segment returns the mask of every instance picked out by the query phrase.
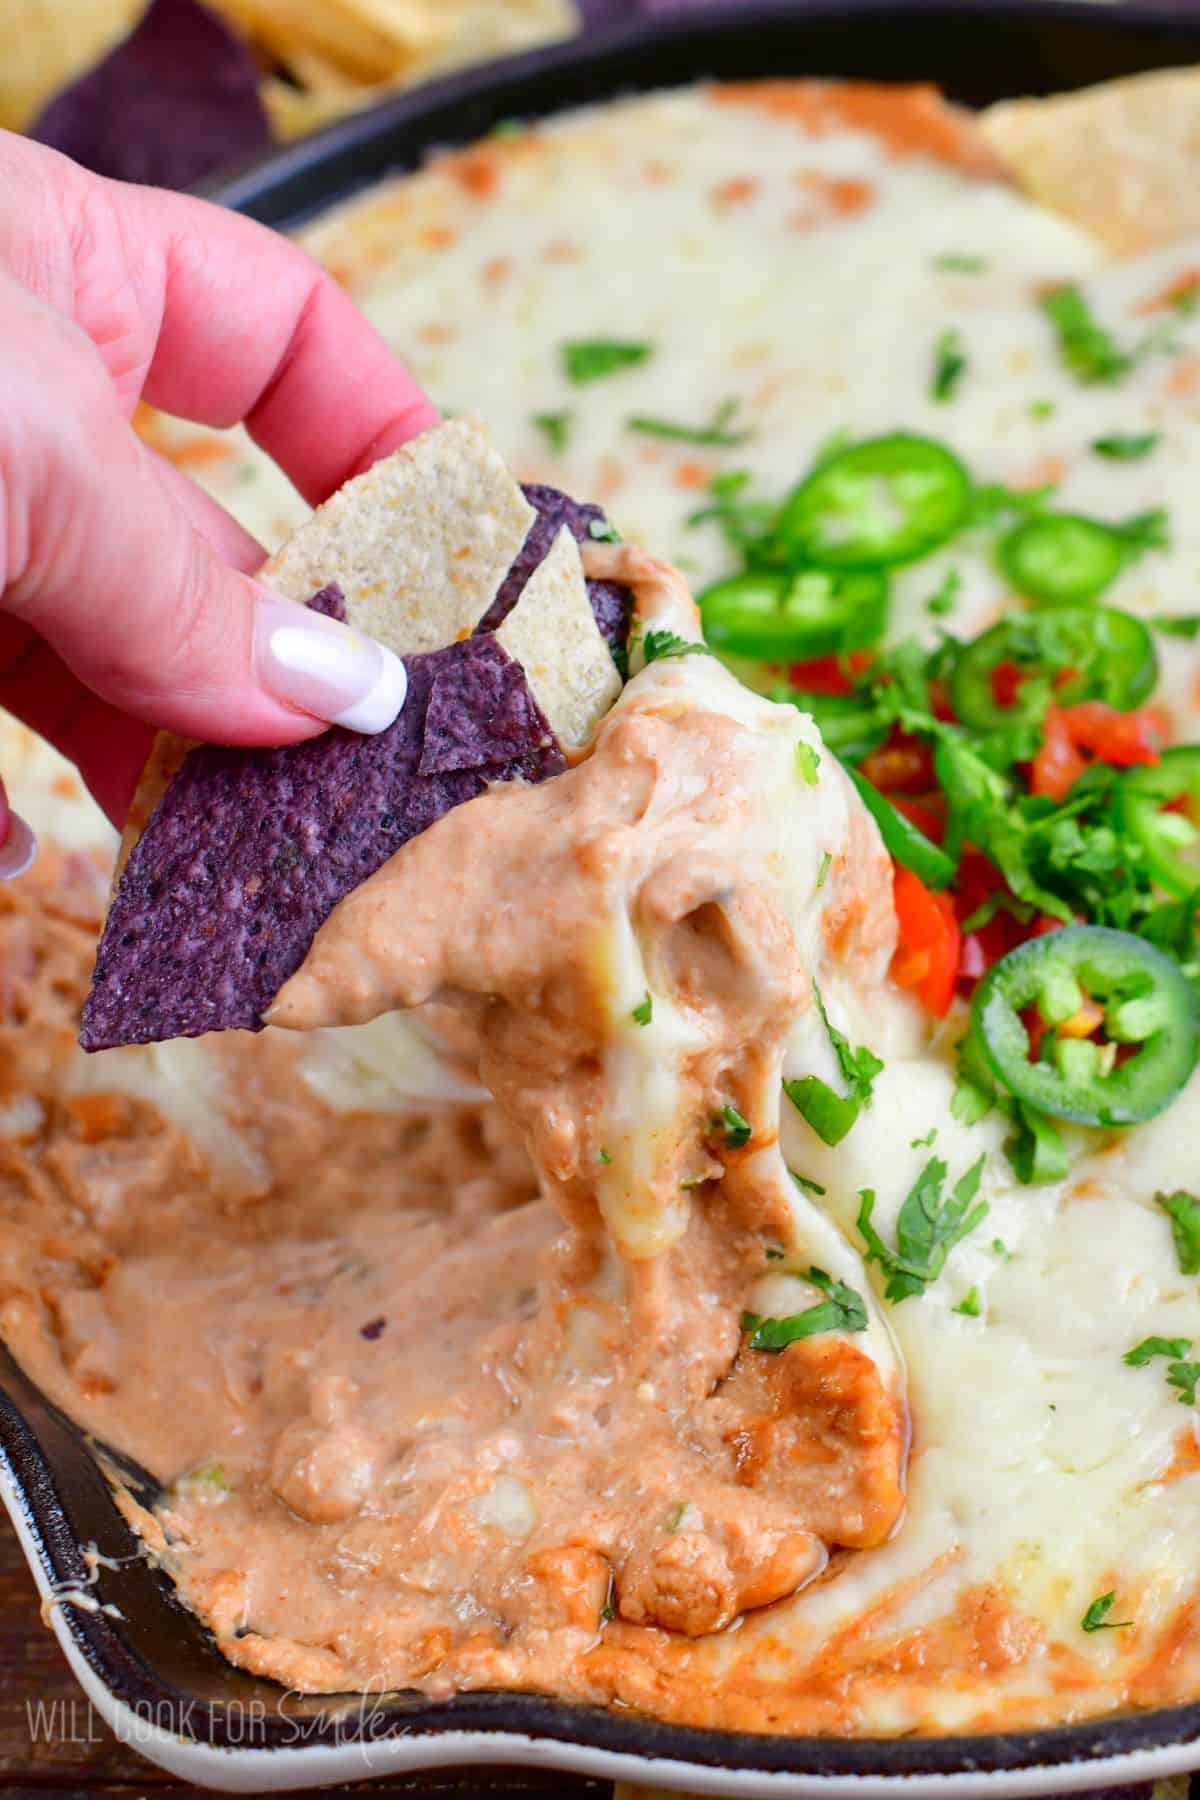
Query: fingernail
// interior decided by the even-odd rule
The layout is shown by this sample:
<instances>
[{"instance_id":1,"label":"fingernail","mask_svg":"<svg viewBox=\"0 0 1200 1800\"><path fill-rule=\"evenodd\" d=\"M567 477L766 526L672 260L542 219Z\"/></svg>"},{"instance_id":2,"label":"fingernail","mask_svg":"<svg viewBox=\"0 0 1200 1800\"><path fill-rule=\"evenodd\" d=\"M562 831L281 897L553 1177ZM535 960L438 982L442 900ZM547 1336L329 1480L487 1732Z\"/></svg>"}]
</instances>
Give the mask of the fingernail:
<instances>
[{"instance_id":1,"label":"fingernail","mask_svg":"<svg viewBox=\"0 0 1200 1800\"><path fill-rule=\"evenodd\" d=\"M8 835L0 849L0 880L11 880L26 872L34 862L37 852L37 840L29 825L16 813L10 810Z\"/></svg>"},{"instance_id":2,"label":"fingernail","mask_svg":"<svg viewBox=\"0 0 1200 1800\"><path fill-rule=\"evenodd\" d=\"M260 589L255 617L254 668L263 687L279 701L356 732L375 735L392 724L404 705L408 681L402 661L378 641L345 625Z\"/></svg>"}]
</instances>

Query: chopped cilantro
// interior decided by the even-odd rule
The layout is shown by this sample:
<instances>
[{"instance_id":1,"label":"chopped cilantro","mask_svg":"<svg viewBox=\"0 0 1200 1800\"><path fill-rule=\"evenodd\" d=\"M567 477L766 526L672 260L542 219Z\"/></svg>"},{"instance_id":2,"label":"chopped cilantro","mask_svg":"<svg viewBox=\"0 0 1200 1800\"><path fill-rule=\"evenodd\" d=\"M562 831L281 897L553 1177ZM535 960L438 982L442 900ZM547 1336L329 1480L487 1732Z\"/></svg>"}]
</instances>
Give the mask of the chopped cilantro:
<instances>
[{"instance_id":1,"label":"chopped cilantro","mask_svg":"<svg viewBox=\"0 0 1200 1800\"><path fill-rule=\"evenodd\" d=\"M972 1286L959 1304L952 1309L956 1314L972 1318L981 1316L982 1306L978 1290L975 1286Z\"/></svg>"},{"instance_id":2,"label":"chopped cilantro","mask_svg":"<svg viewBox=\"0 0 1200 1800\"><path fill-rule=\"evenodd\" d=\"M943 1196L948 1165L934 1157L924 1167L902 1205L896 1223L896 1250L887 1247L872 1224L875 1196L873 1189L861 1190L857 1226L867 1248L866 1262L877 1262L887 1276L886 1296L893 1304L923 1293L928 1283L940 1275L951 1249L976 1228L989 1211L987 1202L976 1202L984 1161L982 1154L956 1185L950 1197Z\"/></svg>"},{"instance_id":3,"label":"chopped cilantro","mask_svg":"<svg viewBox=\"0 0 1200 1800\"><path fill-rule=\"evenodd\" d=\"M1090 1634L1098 1631L1129 1628L1134 1621L1108 1621L1108 1615L1116 1601L1115 1591L1110 1591L1091 1602L1081 1620L1082 1631Z\"/></svg>"},{"instance_id":4,"label":"chopped cilantro","mask_svg":"<svg viewBox=\"0 0 1200 1800\"><path fill-rule=\"evenodd\" d=\"M688 1509L688 1502L682 1501L675 1506L667 1518L665 1529L668 1533L673 1533L678 1530Z\"/></svg>"},{"instance_id":5,"label":"chopped cilantro","mask_svg":"<svg viewBox=\"0 0 1200 1800\"><path fill-rule=\"evenodd\" d=\"M1029 924L1035 916L1034 908L1016 899L999 889L980 903L959 925L964 935L979 931L1003 912L1024 924Z\"/></svg>"},{"instance_id":6,"label":"chopped cilantro","mask_svg":"<svg viewBox=\"0 0 1200 1800\"><path fill-rule=\"evenodd\" d=\"M1107 329L1101 325L1078 287L1068 283L1041 299L1041 308L1055 329L1060 357L1067 369L1083 384L1106 384L1119 381L1150 356L1161 353L1176 354L1180 348L1174 337L1175 322L1191 308L1177 303L1171 308L1175 316L1158 322L1130 349L1122 348Z\"/></svg>"},{"instance_id":7,"label":"chopped cilantro","mask_svg":"<svg viewBox=\"0 0 1200 1800\"><path fill-rule=\"evenodd\" d=\"M606 1166L611 1164L612 1160L611 1155L607 1149L601 1148L598 1153L598 1160L601 1164Z\"/></svg>"},{"instance_id":8,"label":"chopped cilantro","mask_svg":"<svg viewBox=\"0 0 1200 1800\"><path fill-rule=\"evenodd\" d=\"M795 755L796 767L801 778L806 785L813 786L817 785L820 755L812 746L802 739L796 744Z\"/></svg>"},{"instance_id":9,"label":"chopped cilantro","mask_svg":"<svg viewBox=\"0 0 1200 1800\"><path fill-rule=\"evenodd\" d=\"M936 1140L938 1127L934 1126L923 1136L911 1141L911 1148L931 1147Z\"/></svg>"},{"instance_id":10,"label":"chopped cilantro","mask_svg":"<svg viewBox=\"0 0 1200 1800\"><path fill-rule=\"evenodd\" d=\"M951 1097L951 1116L960 1123L969 1127L979 1123L991 1110L995 1103L994 1090L980 1086L968 1075L960 1072Z\"/></svg>"},{"instance_id":11,"label":"chopped cilantro","mask_svg":"<svg viewBox=\"0 0 1200 1800\"><path fill-rule=\"evenodd\" d=\"M767 1262L777 1262L785 1260L787 1254L781 1246L770 1245L766 1247L765 1254Z\"/></svg>"},{"instance_id":12,"label":"chopped cilantro","mask_svg":"<svg viewBox=\"0 0 1200 1800\"><path fill-rule=\"evenodd\" d=\"M632 1009L631 1018L641 1027L647 1026L651 1021L653 1013L653 999L651 993L647 990L642 1001Z\"/></svg>"},{"instance_id":13,"label":"chopped cilantro","mask_svg":"<svg viewBox=\"0 0 1200 1800\"><path fill-rule=\"evenodd\" d=\"M613 1594L613 1585L610 1577L609 1591L599 1616L600 1624L609 1622L615 1617L615 1608Z\"/></svg>"},{"instance_id":14,"label":"chopped cilantro","mask_svg":"<svg viewBox=\"0 0 1200 1800\"><path fill-rule=\"evenodd\" d=\"M840 1096L825 1082L813 1076L783 1081L784 1090L792 1104L822 1140L829 1145L836 1145L846 1136L857 1120L861 1109L860 1100L855 1094Z\"/></svg>"},{"instance_id":15,"label":"chopped cilantro","mask_svg":"<svg viewBox=\"0 0 1200 1800\"><path fill-rule=\"evenodd\" d=\"M1157 431L1137 434L1112 434L1100 437L1092 441L1091 447L1094 453L1111 460L1124 461L1139 460L1150 454L1161 441L1162 434Z\"/></svg>"},{"instance_id":16,"label":"chopped cilantro","mask_svg":"<svg viewBox=\"0 0 1200 1800\"><path fill-rule=\"evenodd\" d=\"M865 1305L860 1295L845 1283L835 1280L819 1268L813 1267L807 1270L803 1278L826 1294L827 1298L802 1312L780 1318L765 1318L753 1312L743 1313L741 1321L742 1329L750 1334L750 1349L777 1354L794 1342L828 1331L838 1330L857 1332L867 1329L868 1317Z\"/></svg>"},{"instance_id":17,"label":"chopped cilantro","mask_svg":"<svg viewBox=\"0 0 1200 1800\"><path fill-rule=\"evenodd\" d=\"M1111 335L1097 320L1083 294L1077 286L1067 284L1041 298L1040 306L1056 332L1059 354L1066 368L1083 384L1117 382L1134 367L1134 357L1120 349Z\"/></svg>"},{"instance_id":18,"label":"chopped cilantro","mask_svg":"<svg viewBox=\"0 0 1200 1800\"><path fill-rule=\"evenodd\" d=\"M1200 636L1200 614L1184 614L1186 615L1166 616L1161 615L1152 617L1149 622L1155 629L1166 634L1193 641Z\"/></svg>"},{"instance_id":19,"label":"chopped cilantro","mask_svg":"<svg viewBox=\"0 0 1200 1800\"><path fill-rule=\"evenodd\" d=\"M963 585L963 577L958 569L951 569L946 575L940 585L925 603L927 612L934 617L947 616L954 608Z\"/></svg>"},{"instance_id":20,"label":"chopped cilantro","mask_svg":"<svg viewBox=\"0 0 1200 1800\"><path fill-rule=\"evenodd\" d=\"M692 654L710 654L708 646L703 643L684 639L670 631L665 629L647 631L642 644L644 659L647 664L667 658L681 657Z\"/></svg>"},{"instance_id":21,"label":"chopped cilantro","mask_svg":"<svg viewBox=\"0 0 1200 1800\"><path fill-rule=\"evenodd\" d=\"M725 471L715 476L709 486L710 502L690 515L685 523L692 528L711 521L718 526L732 550L748 559L768 536L777 511L776 504L748 498L746 492L752 478L747 470Z\"/></svg>"},{"instance_id":22,"label":"chopped cilantro","mask_svg":"<svg viewBox=\"0 0 1200 1800\"><path fill-rule=\"evenodd\" d=\"M827 1191L825 1187L808 1178L793 1171L789 1170L792 1179L803 1192L819 1197L824 1197Z\"/></svg>"},{"instance_id":23,"label":"chopped cilantro","mask_svg":"<svg viewBox=\"0 0 1200 1800\"><path fill-rule=\"evenodd\" d=\"M1008 1249L1003 1240L997 1237L993 1239L990 1246L993 1252L1004 1260L1011 1260L1015 1253Z\"/></svg>"},{"instance_id":24,"label":"chopped cilantro","mask_svg":"<svg viewBox=\"0 0 1200 1800\"><path fill-rule=\"evenodd\" d=\"M1030 417L1039 420L1045 420L1054 416L1057 410L1056 403L1048 399L1040 399L1030 403L1028 410Z\"/></svg>"},{"instance_id":25,"label":"chopped cilantro","mask_svg":"<svg viewBox=\"0 0 1200 1800\"><path fill-rule=\"evenodd\" d=\"M1130 556L1136 556L1148 550L1171 548L1168 513L1162 508L1155 508L1110 526L1123 541Z\"/></svg>"},{"instance_id":26,"label":"chopped cilantro","mask_svg":"<svg viewBox=\"0 0 1200 1800\"><path fill-rule=\"evenodd\" d=\"M984 756L963 737L939 733L934 753L935 772L949 806L944 848L956 860L965 841L987 844L989 856L1000 870L1013 894L1041 911L1069 922L1073 909L1041 879L1031 863L1028 833L1024 817L1013 803L1016 796L1014 783L985 760Z\"/></svg>"},{"instance_id":27,"label":"chopped cilantro","mask_svg":"<svg viewBox=\"0 0 1200 1800\"><path fill-rule=\"evenodd\" d=\"M619 533L611 522L605 519L592 519L588 525L588 534L591 539L601 542L618 543L622 541Z\"/></svg>"},{"instance_id":28,"label":"chopped cilantro","mask_svg":"<svg viewBox=\"0 0 1200 1800\"><path fill-rule=\"evenodd\" d=\"M819 990L814 982L813 988L816 1004L848 1092L842 1096L817 1076L807 1076L783 1081L785 1093L795 1108L824 1142L833 1146L845 1137L872 1096L874 1080L885 1066L868 1047L852 1049L846 1037L831 1025Z\"/></svg>"},{"instance_id":29,"label":"chopped cilantro","mask_svg":"<svg viewBox=\"0 0 1200 1800\"><path fill-rule=\"evenodd\" d=\"M560 455L566 450L574 415L569 409L556 412L539 413L532 416L532 422L544 435L552 453Z\"/></svg>"},{"instance_id":30,"label":"chopped cilantro","mask_svg":"<svg viewBox=\"0 0 1200 1800\"><path fill-rule=\"evenodd\" d=\"M741 403L736 399L729 399L719 404L707 425L693 427L651 416L641 415L630 417L626 422L629 429L639 433L702 446L728 448L736 447L748 442L755 434L751 429L738 428L735 422Z\"/></svg>"},{"instance_id":31,"label":"chopped cilantro","mask_svg":"<svg viewBox=\"0 0 1200 1800\"><path fill-rule=\"evenodd\" d=\"M816 882L816 888L819 892L824 885L828 875L832 860L832 854L827 850L823 854Z\"/></svg>"},{"instance_id":32,"label":"chopped cilantro","mask_svg":"<svg viewBox=\"0 0 1200 1800\"><path fill-rule=\"evenodd\" d=\"M1160 1192L1155 1195L1155 1202L1170 1217L1172 1233L1180 1270L1185 1275L1200 1275L1200 1200L1182 1189L1169 1194Z\"/></svg>"},{"instance_id":33,"label":"chopped cilantro","mask_svg":"<svg viewBox=\"0 0 1200 1800\"><path fill-rule=\"evenodd\" d=\"M1178 1360L1169 1363L1166 1378L1169 1385L1178 1390L1177 1397L1182 1404L1195 1405L1197 1398L1197 1385L1200 1380L1200 1362Z\"/></svg>"},{"instance_id":34,"label":"chopped cilantro","mask_svg":"<svg viewBox=\"0 0 1200 1800\"><path fill-rule=\"evenodd\" d=\"M729 1103L725 1103L717 1124L723 1128L723 1141L728 1148L741 1148L748 1142L752 1134L751 1126L738 1109Z\"/></svg>"},{"instance_id":35,"label":"chopped cilantro","mask_svg":"<svg viewBox=\"0 0 1200 1800\"><path fill-rule=\"evenodd\" d=\"M968 363L961 337L956 329L950 327L941 333L936 342L934 352L934 367L930 385L930 396L936 403L947 403L953 399L958 386L967 369Z\"/></svg>"},{"instance_id":36,"label":"chopped cilantro","mask_svg":"<svg viewBox=\"0 0 1200 1800\"><path fill-rule=\"evenodd\" d=\"M653 346L648 343L610 339L568 341L561 346L562 367L566 376L573 384L580 385L608 377L624 369L647 361L653 353Z\"/></svg>"},{"instance_id":37,"label":"chopped cilantro","mask_svg":"<svg viewBox=\"0 0 1200 1800\"><path fill-rule=\"evenodd\" d=\"M932 266L936 269L948 272L961 273L982 273L988 268L988 260L979 255L951 252L947 252L935 256L932 260Z\"/></svg>"},{"instance_id":38,"label":"chopped cilantro","mask_svg":"<svg viewBox=\"0 0 1200 1800\"><path fill-rule=\"evenodd\" d=\"M224 1464L216 1459L209 1459L195 1465L179 1478L178 1486L185 1492L195 1495L224 1495L232 1489Z\"/></svg>"},{"instance_id":39,"label":"chopped cilantro","mask_svg":"<svg viewBox=\"0 0 1200 1800\"><path fill-rule=\"evenodd\" d=\"M999 482L977 484L972 498L970 522L975 525L992 526L1007 522L1010 517L1025 517L1043 511L1056 492L1057 483L1047 483L1030 489L1015 489Z\"/></svg>"},{"instance_id":40,"label":"chopped cilantro","mask_svg":"<svg viewBox=\"0 0 1200 1800\"><path fill-rule=\"evenodd\" d=\"M1015 1101L1011 1108L1016 1132L1004 1142L1004 1149L1014 1173L1023 1185L1040 1185L1063 1179L1069 1173L1070 1161L1062 1136L1054 1122L1034 1109Z\"/></svg>"},{"instance_id":41,"label":"chopped cilantro","mask_svg":"<svg viewBox=\"0 0 1200 1800\"><path fill-rule=\"evenodd\" d=\"M1142 1340L1122 1356L1124 1363L1132 1367L1144 1367L1156 1358L1184 1359L1191 1347L1191 1340L1186 1338L1168 1339L1158 1336L1151 1336Z\"/></svg>"}]
</instances>

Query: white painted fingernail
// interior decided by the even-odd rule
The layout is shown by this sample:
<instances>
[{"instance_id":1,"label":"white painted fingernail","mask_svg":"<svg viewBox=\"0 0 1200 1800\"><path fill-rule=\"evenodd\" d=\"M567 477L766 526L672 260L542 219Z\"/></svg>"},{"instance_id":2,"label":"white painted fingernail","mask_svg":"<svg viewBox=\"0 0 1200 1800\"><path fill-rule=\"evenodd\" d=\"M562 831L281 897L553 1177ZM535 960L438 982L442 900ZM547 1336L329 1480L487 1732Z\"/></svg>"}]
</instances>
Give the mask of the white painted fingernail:
<instances>
[{"instance_id":1,"label":"white painted fingernail","mask_svg":"<svg viewBox=\"0 0 1200 1800\"><path fill-rule=\"evenodd\" d=\"M10 811L8 836L0 847L0 880L11 880L26 872L34 862L37 852L37 840L31 828L17 813Z\"/></svg>"},{"instance_id":2,"label":"white painted fingernail","mask_svg":"<svg viewBox=\"0 0 1200 1800\"><path fill-rule=\"evenodd\" d=\"M261 590L255 617L254 667L262 686L277 700L359 733L374 735L391 725L403 707L408 687L404 663L380 642L345 625Z\"/></svg>"}]
</instances>

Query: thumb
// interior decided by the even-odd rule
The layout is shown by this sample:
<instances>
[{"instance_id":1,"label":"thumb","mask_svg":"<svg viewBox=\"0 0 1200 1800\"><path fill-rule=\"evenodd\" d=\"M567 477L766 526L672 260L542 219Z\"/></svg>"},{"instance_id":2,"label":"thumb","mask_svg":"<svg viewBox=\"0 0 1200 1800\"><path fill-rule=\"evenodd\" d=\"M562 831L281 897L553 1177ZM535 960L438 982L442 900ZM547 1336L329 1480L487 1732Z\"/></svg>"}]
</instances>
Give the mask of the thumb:
<instances>
[{"instance_id":1,"label":"thumb","mask_svg":"<svg viewBox=\"0 0 1200 1800\"><path fill-rule=\"evenodd\" d=\"M331 721L374 732L391 723L404 701L404 665L376 641L286 601L222 559L125 420L99 356L83 333L12 283L0 292L0 340L4 345L6 399L0 423L0 520L9 524L0 544L6 562L3 605L49 642L79 681L114 706L148 723L203 740L245 744L280 744L313 735Z\"/></svg>"}]
</instances>

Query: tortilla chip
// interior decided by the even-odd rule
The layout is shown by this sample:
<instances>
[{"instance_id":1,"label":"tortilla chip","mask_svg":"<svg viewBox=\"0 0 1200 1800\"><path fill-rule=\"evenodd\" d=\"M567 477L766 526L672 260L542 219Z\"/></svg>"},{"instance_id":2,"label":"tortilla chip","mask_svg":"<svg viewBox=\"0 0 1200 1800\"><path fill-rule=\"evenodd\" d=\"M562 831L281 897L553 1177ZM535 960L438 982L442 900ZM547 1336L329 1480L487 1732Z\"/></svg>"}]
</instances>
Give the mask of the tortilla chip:
<instances>
[{"instance_id":1,"label":"tortilla chip","mask_svg":"<svg viewBox=\"0 0 1200 1800\"><path fill-rule=\"evenodd\" d=\"M535 514L476 421L448 421L378 462L321 505L260 571L261 578L277 592L302 603L332 582L344 593L348 621L387 643L398 655L435 649L471 633L524 544ZM154 745L123 832L114 875L114 892L130 852L193 743L161 733Z\"/></svg>"},{"instance_id":2,"label":"tortilla chip","mask_svg":"<svg viewBox=\"0 0 1200 1800\"><path fill-rule=\"evenodd\" d=\"M328 59L357 82L368 83L398 74L414 47L428 42L435 15L434 8L421 0L218 0L222 10L263 47L284 62L298 50L307 50Z\"/></svg>"},{"instance_id":3,"label":"tortilla chip","mask_svg":"<svg viewBox=\"0 0 1200 1800\"><path fill-rule=\"evenodd\" d=\"M302 602L332 582L344 592L347 621L385 641L399 655L439 648L503 618L550 547L559 520L582 542L594 523L604 528L603 512L548 488L519 489L475 420L444 422L350 482L312 515L264 566L261 577L278 592ZM114 893L132 849L193 743L160 733L138 787L117 855ZM598 624L618 654L628 638L629 593L615 584L594 582L587 585Z\"/></svg>"},{"instance_id":4,"label":"tortilla chip","mask_svg":"<svg viewBox=\"0 0 1200 1800\"><path fill-rule=\"evenodd\" d=\"M593 606L612 612L606 583L597 604L585 582L574 530L586 536L595 512L550 489L539 490L540 512L528 503L476 424L460 421L440 426L351 482L313 516L263 570L271 585L294 598L307 570L320 584L306 605L371 631L404 657L410 685L405 706L389 730L368 738L340 730L274 751L202 747L162 734L145 770L125 833L81 1040L88 1050L227 1028L255 1029L278 988L298 964L331 906L419 831L496 780L542 780L566 766L551 711L570 749L582 747L622 683ZM511 610L499 634L486 626L502 591ZM627 635L628 595L618 588L616 601L621 647ZM357 585L357 604L342 592L339 574ZM567 519L551 542L546 520Z\"/></svg>"},{"instance_id":5,"label":"tortilla chip","mask_svg":"<svg viewBox=\"0 0 1200 1800\"><path fill-rule=\"evenodd\" d=\"M0 128L23 131L61 88L77 78L132 30L142 10L142 0L6 0L3 10L3 53L0 57Z\"/></svg>"},{"instance_id":6,"label":"tortilla chip","mask_svg":"<svg viewBox=\"0 0 1200 1800\"><path fill-rule=\"evenodd\" d=\"M1200 232L1200 69L1155 71L1065 95L998 103L982 113L979 126L987 143L1033 199L1068 218L1119 253L1132 252Z\"/></svg>"},{"instance_id":7,"label":"tortilla chip","mask_svg":"<svg viewBox=\"0 0 1200 1800\"><path fill-rule=\"evenodd\" d=\"M250 49L218 16L194 0L153 0L136 29L95 66L52 99L29 129L32 136L106 177L186 190L226 166L266 150L272 143L267 118L258 90L259 73Z\"/></svg>"},{"instance_id":8,"label":"tortilla chip","mask_svg":"<svg viewBox=\"0 0 1200 1800\"><path fill-rule=\"evenodd\" d=\"M195 740L186 740L161 731L156 737L133 799L120 839L113 873L112 890L114 895L129 855L161 801L171 780L178 771L188 753L197 746Z\"/></svg>"},{"instance_id":9,"label":"tortilla chip","mask_svg":"<svg viewBox=\"0 0 1200 1800\"><path fill-rule=\"evenodd\" d=\"M622 683L607 644L598 627L586 587L578 547L569 529L563 526L545 558L529 578L517 602L494 634L507 653L524 668L533 694L557 737L568 749L577 750L588 744L598 723L620 694Z\"/></svg>"},{"instance_id":10,"label":"tortilla chip","mask_svg":"<svg viewBox=\"0 0 1200 1800\"><path fill-rule=\"evenodd\" d=\"M275 60L314 92L334 91L321 66L361 87L408 85L463 65L569 36L580 24L573 0L215 0L221 10L236 21ZM313 57L319 87L308 73Z\"/></svg>"},{"instance_id":11,"label":"tortilla chip","mask_svg":"<svg viewBox=\"0 0 1200 1800\"><path fill-rule=\"evenodd\" d=\"M337 583L344 593L349 623L381 640L398 655L430 651L469 635L481 620L525 540L536 515L476 420L460 419L446 423L410 442L347 484L321 506L259 573L265 585L300 602L328 583Z\"/></svg>"},{"instance_id":12,"label":"tortilla chip","mask_svg":"<svg viewBox=\"0 0 1200 1800\"><path fill-rule=\"evenodd\" d=\"M604 512L597 506L576 501L555 488L538 484L524 484L522 490L537 516L525 542L482 621L480 629L494 629L507 617L524 589L526 582L548 553L562 526L566 526L579 546L611 537L611 528ZM613 582L588 579L587 588L596 622L615 658L621 658L627 650L632 598L627 588Z\"/></svg>"},{"instance_id":13,"label":"tortilla chip","mask_svg":"<svg viewBox=\"0 0 1200 1800\"><path fill-rule=\"evenodd\" d=\"M201 746L188 753L128 859L105 925L82 1021L81 1044L88 1051L230 1029L257 1030L276 993L304 960L316 931L335 905L412 838L495 781L541 781L561 771L566 763L520 669L491 633L406 658L407 700L392 727L371 737L340 729L273 751ZM342 596L332 586L313 598L319 610L339 616Z\"/></svg>"}]
</instances>

